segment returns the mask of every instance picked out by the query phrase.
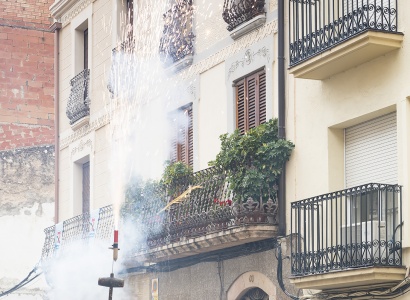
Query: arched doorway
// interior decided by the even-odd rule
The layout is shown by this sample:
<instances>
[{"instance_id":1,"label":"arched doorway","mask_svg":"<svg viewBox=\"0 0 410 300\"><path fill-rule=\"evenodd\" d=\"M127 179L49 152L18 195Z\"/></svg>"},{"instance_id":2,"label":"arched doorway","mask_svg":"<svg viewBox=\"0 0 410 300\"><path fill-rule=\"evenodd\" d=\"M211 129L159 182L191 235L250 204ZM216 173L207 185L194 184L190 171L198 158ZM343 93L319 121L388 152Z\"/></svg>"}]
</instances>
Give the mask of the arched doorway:
<instances>
[{"instance_id":1,"label":"arched doorway","mask_svg":"<svg viewBox=\"0 0 410 300\"><path fill-rule=\"evenodd\" d=\"M227 300L276 300L276 288L272 281L265 275L259 272L254 271L250 271L242 274L236 278L229 288L227 292Z\"/></svg>"},{"instance_id":2,"label":"arched doorway","mask_svg":"<svg viewBox=\"0 0 410 300\"><path fill-rule=\"evenodd\" d=\"M269 297L262 289L258 288L252 288L243 296L238 300L269 300Z\"/></svg>"}]
</instances>

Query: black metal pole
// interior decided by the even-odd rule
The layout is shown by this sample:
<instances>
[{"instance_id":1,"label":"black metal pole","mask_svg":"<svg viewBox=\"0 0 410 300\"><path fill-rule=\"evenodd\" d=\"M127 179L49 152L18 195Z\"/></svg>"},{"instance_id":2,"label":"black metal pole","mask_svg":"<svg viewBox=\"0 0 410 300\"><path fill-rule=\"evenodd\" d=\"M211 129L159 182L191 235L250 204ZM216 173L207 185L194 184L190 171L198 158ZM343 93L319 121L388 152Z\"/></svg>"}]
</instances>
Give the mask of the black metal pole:
<instances>
[{"instance_id":1,"label":"black metal pole","mask_svg":"<svg viewBox=\"0 0 410 300\"><path fill-rule=\"evenodd\" d=\"M278 3L278 136L281 140L286 138L285 129L285 53L284 55L285 47L285 32L284 25L285 21L284 10L284 0L279 0ZM286 233L286 165L284 164L281 175L279 181L278 201L279 207L279 234L285 237Z\"/></svg>"},{"instance_id":2,"label":"black metal pole","mask_svg":"<svg viewBox=\"0 0 410 300\"><path fill-rule=\"evenodd\" d=\"M108 300L112 300L113 290L113 289L111 286L109 289L109 296Z\"/></svg>"}]
</instances>

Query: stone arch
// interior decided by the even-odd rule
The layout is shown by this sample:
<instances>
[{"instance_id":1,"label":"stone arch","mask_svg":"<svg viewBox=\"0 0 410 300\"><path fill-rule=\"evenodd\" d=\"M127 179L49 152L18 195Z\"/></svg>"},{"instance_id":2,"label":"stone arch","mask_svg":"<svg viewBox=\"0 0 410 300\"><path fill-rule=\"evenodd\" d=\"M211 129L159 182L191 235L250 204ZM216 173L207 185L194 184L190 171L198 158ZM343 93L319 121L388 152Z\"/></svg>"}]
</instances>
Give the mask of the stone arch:
<instances>
[{"instance_id":1,"label":"stone arch","mask_svg":"<svg viewBox=\"0 0 410 300\"><path fill-rule=\"evenodd\" d=\"M260 288L269 296L269 300L276 300L276 288L272 281L265 275L259 272L254 271L250 271L242 274L232 283L227 292L227 300L238 300L250 290L254 288Z\"/></svg>"}]
</instances>

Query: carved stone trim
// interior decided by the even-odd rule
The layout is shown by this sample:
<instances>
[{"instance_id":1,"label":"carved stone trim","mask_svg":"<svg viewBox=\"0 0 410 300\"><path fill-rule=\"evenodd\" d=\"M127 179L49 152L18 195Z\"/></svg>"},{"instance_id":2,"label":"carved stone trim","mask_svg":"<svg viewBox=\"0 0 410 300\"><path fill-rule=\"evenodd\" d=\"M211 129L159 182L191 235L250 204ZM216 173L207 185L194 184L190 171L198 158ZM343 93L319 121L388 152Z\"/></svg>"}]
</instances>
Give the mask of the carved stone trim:
<instances>
[{"instance_id":1,"label":"carved stone trim","mask_svg":"<svg viewBox=\"0 0 410 300\"><path fill-rule=\"evenodd\" d=\"M78 146L73 148L71 151L71 157L72 157L78 152L80 152L84 150L85 147L90 148L90 150L91 152L93 147L91 139L89 139L86 141L80 140L80 142Z\"/></svg>"},{"instance_id":2,"label":"carved stone trim","mask_svg":"<svg viewBox=\"0 0 410 300\"><path fill-rule=\"evenodd\" d=\"M61 139L60 144L60 150L61 150L67 147L72 143L85 136L91 132L96 130L108 124L110 120L109 118L109 114L107 113L79 129L72 134L66 137Z\"/></svg>"},{"instance_id":3,"label":"carved stone trim","mask_svg":"<svg viewBox=\"0 0 410 300\"><path fill-rule=\"evenodd\" d=\"M84 8L91 4L94 0L81 0L77 1L67 0L60 0L60 1L54 4L50 7L51 13L54 18L64 26L68 23L76 16L82 11L84 10ZM72 3L76 3L73 6ZM72 5L71 7L69 6Z\"/></svg>"},{"instance_id":4,"label":"carved stone trim","mask_svg":"<svg viewBox=\"0 0 410 300\"><path fill-rule=\"evenodd\" d=\"M277 19L268 23L256 30L244 36L228 46L218 52L199 62L193 65L188 69L180 74L185 79L189 78L197 74L202 73L220 63L224 61L228 57L238 52L263 39L268 36L277 32Z\"/></svg>"},{"instance_id":5,"label":"carved stone trim","mask_svg":"<svg viewBox=\"0 0 410 300\"><path fill-rule=\"evenodd\" d=\"M278 1L279 0L270 0L269 7L270 12L272 12L277 9Z\"/></svg>"},{"instance_id":6,"label":"carved stone trim","mask_svg":"<svg viewBox=\"0 0 410 300\"><path fill-rule=\"evenodd\" d=\"M250 64L254 61L255 57L256 56L260 56L266 58L267 62L270 62L270 58L269 51L266 47L262 47L262 48L255 52L249 49L247 49L243 58L232 63L230 69L229 67L228 76L228 80L231 75L231 74L235 72L238 67L243 67Z\"/></svg>"}]
</instances>

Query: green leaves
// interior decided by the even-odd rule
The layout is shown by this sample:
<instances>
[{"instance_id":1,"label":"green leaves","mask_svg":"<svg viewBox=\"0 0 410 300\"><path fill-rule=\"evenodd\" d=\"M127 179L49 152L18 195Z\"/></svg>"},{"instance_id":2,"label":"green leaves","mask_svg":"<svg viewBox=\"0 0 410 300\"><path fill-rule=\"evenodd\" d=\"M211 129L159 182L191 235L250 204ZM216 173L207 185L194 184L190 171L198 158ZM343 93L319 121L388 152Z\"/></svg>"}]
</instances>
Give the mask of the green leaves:
<instances>
[{"instance_id":1,"label":"green leaves","mask_svg":"<svg viewBox=\"0 0 410 300\"><path fill-rule=\"evenodd\" d=\"M232 135L224 134L220 136L221 144L221 150L214 161L209 162L210 166L218 167L227 173L230 186L237 198L246 198L251 197L256 200L260 197L267 200L268 197L276 197L275 190L280 173L285 162L289 159L291 152L295 145L289 141L278 139L278 133L277 119L271 119L268 122L250 130L242 136L237 129Z\"/></svg>"}]
</instances>

